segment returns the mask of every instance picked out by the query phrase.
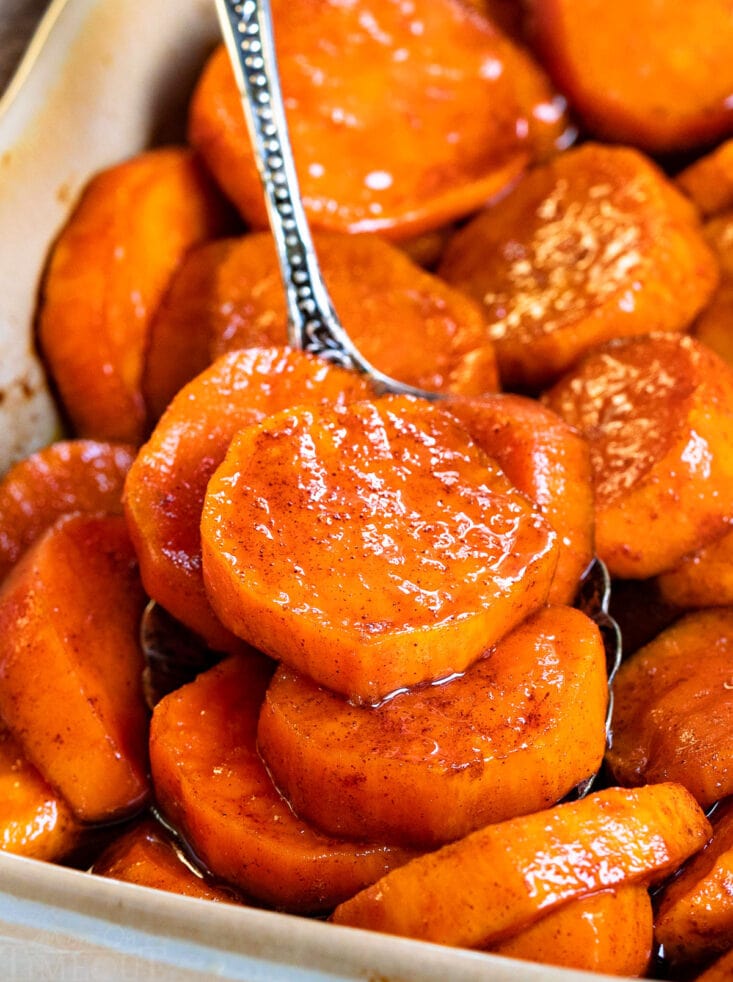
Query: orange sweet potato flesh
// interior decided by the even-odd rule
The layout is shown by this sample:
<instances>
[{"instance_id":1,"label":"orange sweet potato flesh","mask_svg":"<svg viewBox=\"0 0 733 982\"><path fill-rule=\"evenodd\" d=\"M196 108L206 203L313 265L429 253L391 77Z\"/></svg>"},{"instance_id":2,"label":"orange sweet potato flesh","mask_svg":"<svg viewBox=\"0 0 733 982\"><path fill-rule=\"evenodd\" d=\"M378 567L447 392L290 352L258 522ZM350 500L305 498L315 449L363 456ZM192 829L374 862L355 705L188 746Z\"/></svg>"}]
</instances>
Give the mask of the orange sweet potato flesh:
<instances>
[{"instance_id":1,"label":"orange sweet potato flesh","mask_svg":"<svg viewBox=\"0 0 733 982\"><path fill-rule=\"evenodd\" d=\"M423 389L478 395L499 388L495 354L487 338L483 311L478 304L414 265L398 248L373 237L321 232L315 236L315 246L332 300L346 331L366 359L390 377ZM236 348L287 344L287 312L273 238L269 233L260 233L214 243L193 250L175 278L153 324L146 373L146 387L153 412L162 410L181 385L217 357Z\"/></svg>"},{"instance_id":2,"label":"orange sweet potato flesh","mask_svg":"<svg viewBox=\"0 0 733 982\"><path fill-rule=\"evenodd\" d=\"M730 685L733 669L733 607L691 613L663 632L622 666L614 684L615 697L612 746L606 757L615 779L624 786L666 780L677 781L686 786L702 805L706 806L733 792L733 735L730 724L733 712L733 690Z\"/></svg>"},{"instance_id":3,"label":"orange sweet potato flesh","mask_svg":"<svg viewBox=\"0 0 733 982\"><path fill-rule=\"evenodd\" d=\"M531 504L472 441L454 418L422 400L394 396L343 406L298 407L277 414L240 432L208 485L201 525L204 578L211 602L223 623L247 642L355 701L373 703L396 689L460 672L546 599L557 560L556 535Z\"/></svg>"},{"instance_id":4,"label":"orange sweet potato flesh","mask_svg":"<svg viewBox=\"0 0 733 982\"><path fill-rule=\"evenodd\" d=\"M149 321L178 263L192 245L222 233L227 226L226 210L211 182L191 152L177 147L150 151L102 172L92 179L53 249L42 291L38 333L40 345L66 411L76 432L81 436L140 444L146 432L146 415L140 387Z\"/></svg>"},{"instance_id":5,"label":"orange sweet potato flesh","mask_svg":"<svg viewBox=\"0 0 733 982\"><path fill-rule=\"evenodd\" d=\"M723 143L708 155L701 157L678 174L676 181L681 190L691 198L703 215L708 216L733 208L733 139Z\"/></svg>"},{"instance_id":6,"label":"orange sweet potato flesh","mask_svg":"<svg viewBox=\"0 0 733 982\"><path fill-rule=\"evenodd\" d=\"M352 842L326 837L295 816L273 785L256 749L257 719L273 665L256 653L234 656L162 700L155 708L151 728L150 757L156 796L166 817L176 826L200 860L217 877L274 907L303 912L327 910L415 854L400 849L362 842Z\"/></svg>"},{"instance_id":7,"label":"orange sweet potato flesh","mask_svg":"<svg viewBox=\"0 0 733 982\"><path fill-rule=\"evenodd\" d=\"M677 608L684 609L723 606L733 606L733 531L728 531L712 543L686 556L672 569L656 577L656 586L663 601Z\"/></svg>"},{"instance_id":8,"label":"orange sweet potato flesh","mask_svg":"<svg viewBox=\"0 0 733 982\"><path fill-rule=\"evenodd\" d=\"M218 902L235 903L236 898L233 892L215 886L194 870L168 833L155 820L149 819L142 822L115 840L94 863L90 872L101 876L182 895Z\"/></svg>"},{"instance_id":9,"label":"orange sweet potato flesh","mask_svg":"<svg viewBox=\"0 0 733 982\"><path fill-rule=\"evenodd\" d=\"M665 956L673 963L696 962L733 947L733 800L729 800L716 811L713 817L713 837L703 851L696 855L677 877L666 886L658 899L659 906L655 923L655 935L658 942L664 946Z\"/></svg>"},{"instance_id":10,"label":"orange sweet potato flesh","mask_svg":"<svg viewBox=\"0 0 733 982\"><path fill-rule=\"evenodd\" d=\"M653 918L651 901L646 887L633 884L598 892L569 903L552 912L515 936L491 948L491 952L509 957L563 967L612 975L638 977L644 974L652 957Z\"/></svg>"},{"instance_id":11,"label":"orange sweet potato flesh","mask_svg":"<svg viewBox=\"0 0 733 982\"><path fill-rule=\"evenodd\" d=\"M580 578L593 557L594 499L589 447L586 438L554 413L535 401L521 396L502 394L475 399L453 399L445 405L462 423L476 443L490 456L496 459L512 483L536 503L543 515L560 536L558 564L548 598L551 603L571 603L576 595Z\"/></svg>"},{"instance_id":12,"label":"orange sweet potato flesh","mask_svg":"<svg viewBox=\"0 0 733 982\"><path fill-rule=\"evenodd\" d=\"M581 612L568 607L546 607L527 619L456 680L398 694L377 708L357 707L284 666L278 670L268 691L259 720L258 745L273 779L297 813L332 834L373 839L432 849L483 826L552 805L599 768L604 753L607 688L603 645L596 625Z\"/></svg>"},{"instance_id":13,"label":"orange sweet potato flesh","mask_svg":"<svg viewBox=\"0 0 733 982\"><path fill-rule=\"evenodd\" d=\"M648 578L673 567L688 553L721 536L733 511L733 370L707 348L686 335L658 334L617 340L597 348L545 395L546 404L588 437L595 485L597 551L613 575L626 578Z\"/></svg>"},{"instance_id":14,"label":"orange sweet potato flesh","mask_svg":"<svg viewBox=\"0 0 733 982\"><path fill-rule=\"evenodd\" d=\"M535 390L549 385L591 347L615 337L686 329L711 296L718 282L717 264L701 233L693 208L654 165L636 150L590 144L563 154L533 171L496 205L484 210L452 239L445 251L438 274L485 305L489 336L495 343L503 386Z\"/></svg>"},{"instance_id":15,"label":"orange sweet potato flesh","mask_svg":"<svg viewBox=\"0 0 733 982\"><path fill-rule=\"evenodd\" d=\"M218 360L179 393L138 455L126 481L124 499L130 533L139 558L143 582L149 595L216 649L227 651L240 646L216 617L205 594L201 570L200 516L209 479L223 459L233 435L240 429L292 404L365 398L371 389L363 377L331 366L312 356L283 347L232 352Z\"/></svg>"},{"instance_id":16,"label":"orange sweet potato flesh","mask_svg":"<svg viewBox=\"0 0 733 982\"><path fill-rule=\"evenodd\" d=\"M364 0L357 5L330 0L275 0L273 7L277 53L295 161L307 215L313 227L352 232L376 231L396 240L438 227L479 207L515 179L530 158L552 152L562 142L567 124L563 106L532 59L486 20L457 0L415 0L408 6L396 0ZM251 227L267 227L263 198L230 65L221 47L205 69L192 101L188 136Z\"/></svg>"},{"instance_id":17,"label":"orange sweet potato flesh","mask_svg":"<svg viewBox=\"0 0 733 982\"><path fill-rule=\"evenodd\" d=\"M148 793L146 752L147 716L141 689L143 659L138 640L139 619L146 600L139 582L133 549L122 516L69 515L58 520L24 555L0 588L0 714L28 758L53 788L63 795L77 818L89 822L115 818L140 808Z\"/></svg>"},{"instance_id":18,"label":"orange sweet potato flesh","mask_svg":"<svg viewBox=\"0 0 733 982\"><path fill-rule=\"evenodd\" d=\"M120 513L123 482L134 457L134 449L126 445L83 440L57 442L31 455L11 468L0 483L0 582L4 578L26 548L61 515L72 511Z\"/></svg>"},{"instance_id":19,"label":"orange sweet potato flesh","mask_svg":"<svg viewBox=\"0 0 733 982\"><path fill-rule=\"evenodd\" d=\"M704 227L704 233L720 264L721 274L720 284L711 301L695 322L694 329L695 336L719 354L729 365L733 364L733 208L710 220Z\"/></svg>"},{"instance_id":20,"label":"orange sweet potato flesh","mask_svg":"<svg viewBox=\"0 0 733 982\"><path fill-rule=\"evenodd\" d=\"M614 788L592 794L582 800L487 827L436 852L414 859L335 909L332 920L338 923L450 945L487 948L517 933L562 904L595 891L625 884L646 884L659 880L702 846L710 835L710 825L691 795L677 784L662 784L629 791Z\"/></svg>"},{"instance_id":21,"label":"orange sweet potato flesh","mask_svg":"<svg viewBox=\"0 0 733 982\"><path fill-rule=\"evenodd\" d=\"M733 62L730 56L733 45L733 20L728 0L664 0L615 0L530 0L530 32L548 70L590 132L613 142L630 143L656 153L684 150L711 142L733 131Z\"/></svg>"},{"instance_id":22,"label":"orange sweet potato flesh","mask_svg":"<svg viewBox=\"0 0 733 982\"><path fill-rule=\"evenodd\" d=\"M41 860L60 861L78 844L82 830L64 800L45 782L36 769L26 758L18 743L4 727L0 732L0 850Z\"/></svg>"}]
</instances>

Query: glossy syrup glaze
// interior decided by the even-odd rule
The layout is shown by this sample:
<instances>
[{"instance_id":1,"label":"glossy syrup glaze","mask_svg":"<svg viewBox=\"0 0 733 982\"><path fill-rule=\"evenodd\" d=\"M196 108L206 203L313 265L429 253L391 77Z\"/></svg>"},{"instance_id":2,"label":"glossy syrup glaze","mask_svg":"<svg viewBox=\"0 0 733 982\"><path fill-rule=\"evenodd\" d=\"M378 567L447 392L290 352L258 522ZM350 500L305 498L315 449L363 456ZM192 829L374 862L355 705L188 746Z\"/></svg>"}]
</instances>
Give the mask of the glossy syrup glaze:
<instances>
[{"instance_id":1,"label":"glossy syrup glaze","mask_svg":"<svg viewBox=\"0 0 733 982\"><path fill-rule=\"evenodd\" d=\"M327 668L329 644L366 679L374 668L364 656L370 648L391 676L387 651L392 645L416 649L404 678L396 665L389 685L378 675L367 684L373 700L398 687L462 670L498 637L496 617L501 620L500 634L527 613L527 597L531 608L545 599L556 561L556 534L452 417L422 402L403 396L341 407L299 408L276 415L239 435L209 486L202 523L205 577L213 605L235 633L341 691L338 656ZM446 646L448 634L464 638L463 651ZM440 645L438 663L426 652Z\"/></svg>"}]
</instances>

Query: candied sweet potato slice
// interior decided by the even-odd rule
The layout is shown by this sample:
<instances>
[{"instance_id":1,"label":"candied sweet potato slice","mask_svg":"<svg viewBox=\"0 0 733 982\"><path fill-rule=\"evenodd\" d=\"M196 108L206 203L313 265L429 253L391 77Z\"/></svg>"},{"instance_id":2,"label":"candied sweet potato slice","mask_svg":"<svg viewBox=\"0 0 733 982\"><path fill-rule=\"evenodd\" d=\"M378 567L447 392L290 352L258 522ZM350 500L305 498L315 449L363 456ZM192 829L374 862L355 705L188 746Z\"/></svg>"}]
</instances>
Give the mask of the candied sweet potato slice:
<instances>
[{"instance_id":1,"label":"candied sweet potato slice","mask_svg":"<svg viewBox=\"0 0 733 982\"><path fill-rule=\"evenodd\" d=\"M705 843L710 833L710 824L688 791L676 784L664 784L627 791L613 788L541 812L486 827L459 841L406 863L334 910L334 922L451 945L485 948L512 936L562 904L601 889L632 883L649 884L673 870Z\"/></svg>"},{"instance_id":2,"label":"candied sweet potato slice","mask_svg":"<svg viewBox=\"0 0 733 982\"><path fill-rule=\"evenodd\" d=\"M91 180L54 247L43 286L39 322L39 342L68 416L80 436L140 443L145 433L146 415L140 387L149 321L178 263L191 246L227 229L226 210L209 178L189 150L174 147L150 151L101 172Z\"/></svg>"},{"instance_id":3,"label":"candied sweet potato slice","mask_svg":"<svg viewBox=\"0 0 733 982\"><path fill-rule=\"evenodd\" d=\"M483 311L478 304L413 264L399 249L374 237L321 232L313 237L327 286L346 331L366 359L390 377L423 389L477 395L497 390L498 382L495 354L487 338ZM174 280L153 324L146 374L146 391L150 393L152 411L162 409L182 383L217 357L237 348L288 344L287 311L272 234L260 233L205 245L192 251ZM183 352L180 360L175 354L177 347ZM172 370L171 361L181 366Z\"/></svg>"},{"instance_id":4,"label":"candied sweet potato slice","mask_svg":"<svg viewBox=\"0 0 733 982\"><path fill-rule=\"evenodd\" d=\"M58 520L24 555L0 588L0 715L40 773L66 800L77 817L85 821L105 821L136 810L147 798L147 714L141 690L143 658L138 641L138 626L145 600L138 576L134 554L123 516L68 515Z\"/></svg>"},{"instance_id":5,"label":"candied sweet potato slice","mask_svg":"<svg viewBox=\"0 0 733 982\"><path fill-rule=\"evenodd\" d=\"M629 578L647 578L675 566L685 555L722 535L733 512L733 371L711 351L690 337L668 333L611 341L588 354L579 365L544 396L546 404L588 437L595 485L597 553L614 575Z\"/></svg>"},{"instance_id":6,"label":"candied sweet potato slice","mask_svg":"<svg viewBox=\"0 0 733 982\"><path fill-rule=\"evenodd\" d=\"M656 577L656 586L663 601L679 609L733 606L733 531L728 531L712 543L686 556L672 569Z\"/></svg>"},{"instance_id":7,"label":"candied sweet potato slice","mask_svg":"<svg viewBox=\"0 0 733 982\"><path fill-rule=\"evenodd\" d=\"M553 381L591 347L615 337L643 334L653 330L684 331L709 299L718 281L717 262L703 238L692 208L649 159L631 149L587 144L535 169L495 206L485 209L449 242L438 274L485 305L489 335L495 344L503 385L537 390Z\"/></svg>"},{"instance_id":8,"label":"candied sweet potato slice","mask_svg":"<svg viewBox=\"0 0 733 982\"><path fill-rule=\"evenodd\" d=\"M655 921L655 935L658 942L664 946L665 957L673 963L696 962L733 947L733 799L716 810L713 819L713 835L710 841L663 890L658 899L658 909Z\"/></svg>"},{"instance_id":9,"label":"candied sweet potato slice","mask_svg":"<svg viewBox=\"0 0 733 982\"><path fill-rule=\"evenodd\" d=\"M729 0L615 0L530 0L530 32L550 74L590 132L611 141L629 143L657 153L686 149L711 142L733 131L733 22Z\"/></svg>"},{"instance_id":10,"label":"candied sweet potato slice","mask_svg":"<svg viewBox=\"0 0 733 982\"><path fill-rule=\"evenodd\" d=\"M65 801L51 788L25 756L20 746L8 730L2 727L0 731L0 850L41 860L60 861L79 843L81 829Z\"/></svg>"},{"instance_id":11,"label":"candied sweet potato slice","mask_svg":"<svg viewBox=\"0 0 733 982\"><path fill-rule=\"evenodd\" d=\"M651 899L644 885L622 885L614 890L603 890L570 902L547 915L513 937L490 948L492 952L509 957L563 967L614 975L636 977L644 974L652 957L653 921Z\"/></svg>"},{"instance_id":12,"label":"candied sweet potato slice","mask_svg":"<svg viewBox=\"0 0 733 982\"><path fill-rule=\"evenodd\" d=\"M456 0L364 0L346 4L337 0L275 0L273 7L278 62L295 160L306 211L313 227L352 232L377 231L396 239L440 226L477 208L517 177L530 157L550 152L566 130L565 109L534 62L487 21ZM263 198L230 65L223 49L217 51L205 70L191 104L189 137L251 227L267 227Z\"/></svg>"},{"instance_id":13,"label":"candied sweet potato slice","mask_svg":"<svg viewBox=\"0 0 733 982\"><path fill-rule=\"evenodd\" d=\"M150 818L138 824L113 841L95 862L90 870L94 874L165 891L217 902L237 903L237 898L234 893L209 883L190 863L172 838L159 823Z\"/></svg>"},{"instance_id":14,"label":"candied sweet potato slice","mask_svg":"<svg viewBox=\"0 0 733 982\"><path fill-rule=\"evenodd\" d=\"M612 745L607 758L615 779L624 786L666 780L678 781L690 790L700 803L706 806L733 792L733 733L730 722L733 717L733 607L693 612L670 627L623 664L614 684L615 697Z\"/></svg>"},{"instance_id":15,"label":"candied sweet potato slice","mask_svg":"<svg viewBox=\"0 0 733 982\"><path fill-rule=\"evenodd\" d=\"M256 748L257 719L273 667L264 657L252 653L234 656L163 699L154 710L151 728L150 755L155 791L163 812L182 834L196 854L214 875L272 906L295 911L325 911L415 854L393 847L329 838L296 817L274 787Z\"/></svg>"},{"instance_id":16,"label":"candied sweet potato slice","mask_svg":"<svg viewBox=\"0 0 733 982\"><path fill-rule=\"evenodd\" d=\"M599 768L604 753L607 688L603 645L596 625L580 612L568 607L546 607L527 619L456 680L397 694L377 708L355 706L289 668L280 667L269 687L258 727L258 745L274 780L297 813L332 834L398 842L427 849L461 837L482 826L552 805Z\"/></svg>"},{"instance_id":17,"label":"candied sweet potato slice","mask_svg":"<svg viewBox=\"0 0 733 982\"><path fill-rule=\"evenodd\" d=\"M726 141L709 154L698 159L677 175L676 180L678 185L695 203L702 214L708 216L733 208L733 139Z\"/></svg>"},{"instance_id":18,"label":"candied sweet potato slice","mask_svg":"<svg viewBox=\"0 0 733 982\"><path fill-rule=\"evenodd\" d=\"M571 603L576 595L580 579L593 557L594 500L589 446L585 437L554 413L535 401L521 396L503 394L476 399L453 399L444 406L459 418L474 440L488 455L496 459L512 483L538 505L541 512L560 537L558 563L548 599L552 603Z\"/></svg>"},{"instance_id":19,"label":"candied sweet potato slice","mask_svg":"<svg viewBox=\"0 0 733 982\"><path fill-rule=\"evenodd\" d=\"M556 533L453 418L423 400L394 396L343 406L295 407L240 432L208 485L201 526L204 577L211 602L223 623L248 643L298 669L321 684L361 702L375 702L396 689L462 671L546 599L557 560Z\"/></svg>"},{"instance_id":20,"label":"candied sweet potato slice","mask_svg":"<svg viewBox=\"0 0 733 982\"><path fill-rule=\"evenodd\" d=\"M61 515L70 512L95 512L122 513L122 485L134 457L134 449L126 445L83 440L58 441L13 466L0 483L0 582L26 548Z\"/></svg>"},{"instance_id":21,"label":"candied sweet potato slice","mask_svg":"<svg viewBox=\"0 0 733 982\"><path fill-rule=\"evenodd\" d=\"M721 273L720 284L711 301L696 320L694 327L695 336L719 354L729 365L733 365L733 209L710 220L704 227L704 233L719 262Z\"/></svg>"},{"instance_id":22,"label":"candied sweet potato slice","mask_svg":"<svg viewBox=\"0 0 733 982\"><path fill-rule=\"evenodd\" d=\"M292 404L366 397L371 389L363 377L329 365L324 361L291 349L268 348L234 352L221 358L179 393L138 455L126 482L124 498L130 532L139 557L143 582L149 595L216 649L229 650L239 645L215 616L206 597L201 570L200 519L208 480L223 459L233 435L240 429Z\"/></svg>"}]
</instances>

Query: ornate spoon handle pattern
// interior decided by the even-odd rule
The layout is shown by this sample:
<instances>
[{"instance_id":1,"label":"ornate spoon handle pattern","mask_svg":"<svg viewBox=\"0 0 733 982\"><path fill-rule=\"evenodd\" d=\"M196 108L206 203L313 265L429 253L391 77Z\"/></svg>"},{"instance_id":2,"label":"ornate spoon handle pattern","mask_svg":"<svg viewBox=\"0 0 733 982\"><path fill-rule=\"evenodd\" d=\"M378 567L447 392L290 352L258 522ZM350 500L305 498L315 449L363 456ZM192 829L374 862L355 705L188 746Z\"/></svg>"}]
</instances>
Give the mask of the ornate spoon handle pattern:
<instances>
[{"instance_id":1,"label":"ornate spoon handle pattern","mask_svg":"<svg viewBox=\"0 0 733 982\"><path fill-rule=\"evenodd\" d=\"M264 192L270 224L274 237L287 298L290 344L341 366L368 374L379 391L414 395L432 400L442 398L440 393L424 391L398 382L375 369L359 352L342 326L332 304L319 267L301 199L287 127L278 73L269 0L216 0L217 10L236 78Z\"/></svg>"}]
</instances>

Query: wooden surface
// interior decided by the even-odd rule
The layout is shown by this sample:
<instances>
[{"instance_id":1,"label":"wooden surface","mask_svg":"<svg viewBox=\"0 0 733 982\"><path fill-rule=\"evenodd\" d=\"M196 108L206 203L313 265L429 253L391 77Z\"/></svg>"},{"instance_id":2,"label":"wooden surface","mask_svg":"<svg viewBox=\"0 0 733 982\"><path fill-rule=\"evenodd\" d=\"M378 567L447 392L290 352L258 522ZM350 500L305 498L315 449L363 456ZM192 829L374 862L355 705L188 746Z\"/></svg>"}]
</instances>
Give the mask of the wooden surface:
<instances>
[{"instance_id":1,"label":"wooden surface","mask_svg":"<svg viewBox=\"0 0 733 982\"><path fill-rule=\"evenodd\" d=\"M38 21L48 5L49 0L0 0L0 93L4 90L33 32Z\"/></svg>"}]
</instances>

